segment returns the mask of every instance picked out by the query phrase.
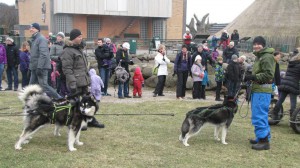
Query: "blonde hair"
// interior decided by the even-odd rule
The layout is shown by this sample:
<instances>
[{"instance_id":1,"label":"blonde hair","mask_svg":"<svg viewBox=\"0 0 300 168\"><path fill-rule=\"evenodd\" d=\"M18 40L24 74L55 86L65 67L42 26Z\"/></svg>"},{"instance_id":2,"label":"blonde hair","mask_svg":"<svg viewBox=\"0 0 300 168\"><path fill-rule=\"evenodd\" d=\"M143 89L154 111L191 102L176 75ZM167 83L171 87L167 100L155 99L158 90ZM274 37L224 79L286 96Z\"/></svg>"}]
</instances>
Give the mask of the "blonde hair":
<instances>
[{"instance_id":1,"label":"blonde hair","mask_svg":"<svg viewBox=\"0 0 300 168\"><path fill-rule=\"evenodd\" d=\"M21 46L20 50L24 52L24 51L28 50L26 48L26 46L30 46L28 42L26 41L24 41Z\"/></svg>"},{"instance_id":2,"label":"blonde hair","mask_svg":"<svg viewBox=\"0 0 300 168\"><path fill-rule=\"evenodd\" d=\"M160 51L164 49L165 49L165 45L161 44L158 46L158 51Z\"/></svg>"}]
</instances>

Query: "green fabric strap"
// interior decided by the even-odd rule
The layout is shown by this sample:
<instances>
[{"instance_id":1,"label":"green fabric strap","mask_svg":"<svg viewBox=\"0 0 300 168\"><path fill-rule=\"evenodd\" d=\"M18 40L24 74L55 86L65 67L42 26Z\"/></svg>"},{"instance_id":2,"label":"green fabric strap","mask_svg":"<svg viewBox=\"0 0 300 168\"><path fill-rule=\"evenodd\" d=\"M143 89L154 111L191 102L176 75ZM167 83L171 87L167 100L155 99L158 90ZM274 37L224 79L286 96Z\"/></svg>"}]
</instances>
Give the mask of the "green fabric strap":
<instances>
[{"instance_id":1,"label":"green fabric strap","mask_svg":"<svg viewBox=\"0 0 300 168\"><path fill-rule=\"evenodd\" d=\"M68 124L69 120L71 117L70 118L71 112L71 108L72 108L71 104L69 104L65 106L57 106L54 104L55 109L53 113L52 114L51 124L54 124L55 122L55 113L59 112L63 110L68 109L68 114L67 118L66 125Z\"/></svg>"}]
</instances>

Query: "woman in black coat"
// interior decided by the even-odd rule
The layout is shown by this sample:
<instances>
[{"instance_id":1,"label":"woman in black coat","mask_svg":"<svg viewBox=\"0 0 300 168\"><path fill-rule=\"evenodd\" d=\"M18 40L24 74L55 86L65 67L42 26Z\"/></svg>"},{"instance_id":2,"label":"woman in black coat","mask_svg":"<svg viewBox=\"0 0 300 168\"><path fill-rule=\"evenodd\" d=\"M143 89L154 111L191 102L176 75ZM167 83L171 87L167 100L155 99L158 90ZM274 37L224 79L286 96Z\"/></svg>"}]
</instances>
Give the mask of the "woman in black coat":
<instances>
[{"instance_id":1,"label":"woman in black coat","mask_svg":"<svg viewBox=\"0 0 300 168\"><path fill-rule=\"evenodd\" d=\"M281 80L281 83L279 87L280 95L279 99L274 108L273 115L273 120L279 120L278 112L279 112L281 104L283 103L287 95L289 94L290 98L290 102L291 106L290 111L290 116L296 108L297 96L298 95L300 94L299 86L300 76L300 55L299 55L292 57L290 61L289 62L285 78Z\"/></svg>"}]
</instances>

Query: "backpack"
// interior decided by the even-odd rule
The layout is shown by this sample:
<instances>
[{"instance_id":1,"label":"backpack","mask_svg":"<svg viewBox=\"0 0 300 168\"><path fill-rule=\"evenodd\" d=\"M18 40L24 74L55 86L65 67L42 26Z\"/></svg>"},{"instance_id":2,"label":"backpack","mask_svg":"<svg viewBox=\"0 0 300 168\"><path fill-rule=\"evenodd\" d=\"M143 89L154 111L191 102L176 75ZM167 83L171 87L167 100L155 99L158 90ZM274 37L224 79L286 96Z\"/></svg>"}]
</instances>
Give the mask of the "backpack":
<instances>
[{"instance_id":1,"label":"backpack","mask_svg":"<svg viewBox=\"0 0 300 168\"><path fill-rule=\"evenodd\" d=\"M125 83L129 78L129 74L125 69L125 68L120 65L120 62L119 64L115 69L116 82L117 81L121 81L119 82Z\"/></svg>"}]
</instances>

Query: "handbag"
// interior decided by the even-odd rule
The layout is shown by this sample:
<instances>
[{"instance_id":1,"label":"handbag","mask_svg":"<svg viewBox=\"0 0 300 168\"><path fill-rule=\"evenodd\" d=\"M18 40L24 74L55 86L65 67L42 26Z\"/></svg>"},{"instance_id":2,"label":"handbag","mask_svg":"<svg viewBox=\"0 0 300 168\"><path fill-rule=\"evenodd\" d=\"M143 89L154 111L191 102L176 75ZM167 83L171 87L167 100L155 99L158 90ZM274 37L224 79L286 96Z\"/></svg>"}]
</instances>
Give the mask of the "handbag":
<instances>
[{"instance_id":1,"label":"handbag","mask_svg":"<svg viewBox=\"0 0 300 168\"><path fill-rule=\"evenodd\" d=\"M159 66L161 65L159 63L158 66L154 67L152 70L152 75L157 75Z\"/></svg>"}]
</instances>

